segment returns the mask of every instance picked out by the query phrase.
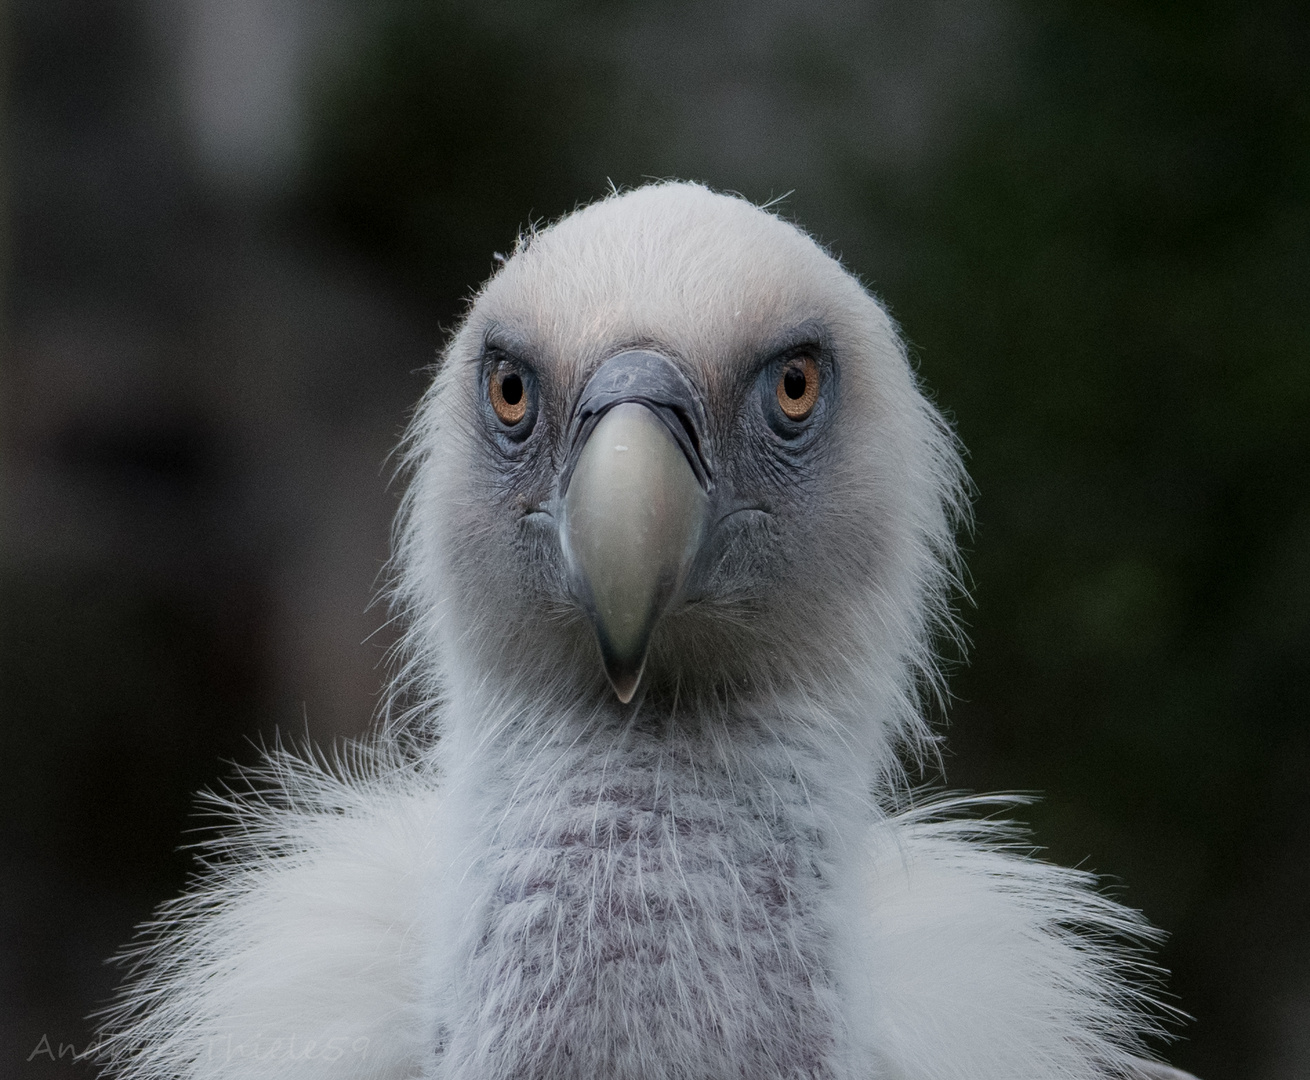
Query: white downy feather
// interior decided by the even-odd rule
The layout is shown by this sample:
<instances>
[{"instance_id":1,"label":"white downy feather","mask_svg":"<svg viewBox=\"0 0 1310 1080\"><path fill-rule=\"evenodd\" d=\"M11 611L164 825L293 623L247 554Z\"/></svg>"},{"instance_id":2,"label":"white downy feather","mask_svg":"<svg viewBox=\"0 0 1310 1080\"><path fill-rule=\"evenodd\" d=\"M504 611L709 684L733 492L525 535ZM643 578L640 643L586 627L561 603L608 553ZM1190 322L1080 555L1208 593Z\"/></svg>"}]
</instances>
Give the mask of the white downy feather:
<instances>
[{"instance_id":1,"label":"white downy feather","mask_svg":"<svg viewBox=\"0 0 1310 1080\"><path fill-rule=\"evenodd\" d=\"M475 844L450 844L460 821L449 814L430 771L379 754L343 777L280 753L261 780L278 786L246 800L224 800L238 821L193 892L166 907L152 929L153 943L138 952L139 975L110 1022L114 1032L103 1045L122 1080L242 1078L242 1080L538 1075L498 1067L524 1064L523 1046L546 1046L531 1023L518 1033L501 1018L499 1046L482 1040L488 1014L496 1012L496 984L451 985L445 971L469 926L432 902L436 898L467 904L487 885L455 878L504 854ZM811 1061L812 1075L886 1080L1072 1080L1135 1075L1136 1034L1151 1027L1144 980L1124 982L1124 970L1143 966L1123 945L1149 936L1140 919L1092 890L1090 876L1043 863L1016 848L1006 825L943 814L932 805L879 819L842 856L855 870L823 920L835 928L826 1005L840 1012L839 1035ZM733 1039L731 1000L704 989L679 1016L675 1000L659 1011L699 1040L706 1026L695 1017L713 1015L723 1042L715 1058L669 1056L670 1045L627 1045L629 1062L610 1061L607 1072L572 1071L569 1061L528 1055L541 1074L651 1077L758 1075L732 1064L770 1041L752 1029ZM584 923L590 913L574 910L582 924L574 938L548 947L576 975L577 954L588 954L606 933ZM692 985L710 942L697 939L679 958ZM624 934L670 933L669 921L655 914ZM681 876L695 908L694 853L684 852ZM650 850L644 889L659 888L657 858ZM636 972L628 989L640 995L660 993ZM465 1049L459 1070L436 1048ZM582 807L585 831L598 813L591 798ZM581 1030L576 1037L600 1045L606 1032ZM560 792L558 772L542 773L543 786ZM625 1008L623 981L604 987ZM730 898L738 907L760 893L750 888ZM712 800L689 812L723 816ZM961 799L944 808L956 816L973 808ZM730 880L713 868L699 884ZM517 962L525 943L506 953ZM542 853L541 837L524 838ZM595 984L584 979L593 1006Z\"/></svg>"}]
</instances>

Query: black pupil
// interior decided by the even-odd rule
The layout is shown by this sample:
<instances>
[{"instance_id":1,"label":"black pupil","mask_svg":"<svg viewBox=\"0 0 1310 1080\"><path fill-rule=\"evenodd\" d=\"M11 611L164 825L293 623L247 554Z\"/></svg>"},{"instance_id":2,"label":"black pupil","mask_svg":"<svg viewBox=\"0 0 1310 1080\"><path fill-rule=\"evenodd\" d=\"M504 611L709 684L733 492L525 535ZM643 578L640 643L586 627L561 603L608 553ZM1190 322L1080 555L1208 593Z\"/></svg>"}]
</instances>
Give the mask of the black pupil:
<instances>
[{"instance_id":1,"label":"black pupil","mask_svg":"<svg viewBox=\"0 0 1310 1080\"><path fill-rule=\"evenodd\" d=\"M804 396L806 389L806 378L803 368L792 367L787 369L783 378L783 385L784 391L788 397L794 400Z\"/></svg>"},{"instance_id":2,"label":"black pupil","mask_svg":"<svg viewBox=\"0 0 1310 1080\"><path fill-rule=\"evenodd\" d=\"M507 374L500 383L501 396L508 405L517 405L523 398L523 384L520 376L516 374Z\"/></svg>"}]
</instances>

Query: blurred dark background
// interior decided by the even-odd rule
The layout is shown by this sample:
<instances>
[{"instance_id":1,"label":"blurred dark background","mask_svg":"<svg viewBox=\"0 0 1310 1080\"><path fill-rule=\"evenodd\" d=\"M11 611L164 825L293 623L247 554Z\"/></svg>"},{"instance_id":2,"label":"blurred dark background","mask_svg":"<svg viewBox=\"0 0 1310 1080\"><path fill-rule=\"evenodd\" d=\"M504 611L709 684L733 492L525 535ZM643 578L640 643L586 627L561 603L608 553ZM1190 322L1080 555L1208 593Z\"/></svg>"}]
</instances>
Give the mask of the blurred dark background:
<instances>
[{"instance_id":1,"label":"blurred dark background","mask_svg":"<svg viewBox=\"0 0 1310 1080\"><path fill-rule=\"evenodd\" d=\"M956 666L946 765L952 787L1041 791L1027 818L1053 858L1099 871L1171 936L1163 951L1177 1003L1195 1017L1168 1055L1207 1080L1310 1077L1310 741L1304 703L1310 659L1310 18L1304 3L1050 2L553 2L368 4L346 0L11 0L3 9L0 282L0 1076L91 1076L90 1065L28 1057L42 1038L83 1049L116 974L102 962L185 877L191 792L218 781L276 730L326 741L368 729L391 638L375 596L397 497L388 457L447 328L520 226L649 177L684 176L781 204L880 293L904 328L925 381L959 428L977 487L969 664Z\"/></svg>"}]
</instances>

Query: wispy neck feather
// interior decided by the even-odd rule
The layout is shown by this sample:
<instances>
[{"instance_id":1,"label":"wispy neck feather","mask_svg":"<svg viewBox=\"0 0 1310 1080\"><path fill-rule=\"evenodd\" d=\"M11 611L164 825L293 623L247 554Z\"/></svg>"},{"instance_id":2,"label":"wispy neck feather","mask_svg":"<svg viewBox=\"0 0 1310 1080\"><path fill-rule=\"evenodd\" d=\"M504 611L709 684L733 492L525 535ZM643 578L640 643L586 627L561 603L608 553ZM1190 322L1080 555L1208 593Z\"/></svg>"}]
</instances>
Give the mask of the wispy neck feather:
<instances>
[{"instance_id":1,"label":"wispy neck feather","mask_svg":"<svg viewBox=\"0 0 1310 1080\"><path fill-rule=\"evenodd\" d=\"M437 1076L530 1080L583 1076L624 1078L839 1077L844 1038L830 952L832 890L860 826L867 826L866 778L831 752L832 741L745 720L737 730L655 730L593 722L565 722L545 733L513 725L446 766L466 827L460 897L469 914L452 949Z\"/></svg>"}]
</instances>

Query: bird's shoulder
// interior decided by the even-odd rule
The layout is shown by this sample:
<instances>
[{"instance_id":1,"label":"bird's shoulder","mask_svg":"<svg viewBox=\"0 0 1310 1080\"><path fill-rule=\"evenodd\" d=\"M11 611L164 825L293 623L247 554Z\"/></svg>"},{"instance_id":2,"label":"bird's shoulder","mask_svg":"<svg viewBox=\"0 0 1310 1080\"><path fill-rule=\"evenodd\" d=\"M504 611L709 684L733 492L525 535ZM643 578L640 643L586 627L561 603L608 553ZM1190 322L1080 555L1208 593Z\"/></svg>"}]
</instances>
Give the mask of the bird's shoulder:
<instances>
[{"instance_id":1,"label":"bird's shoulder","mask_svg":"<svg viewBox=\"0 0 1310 1080\"><path fill-rule=\"evenodd\" d=\"M852 947L844 952L849 1031L885 1075L912 1080L963 1074L976 1078L1127 1077L1169 1076L1140 1059L1139 1031L1155 1031L1165 1011L1153 1001L1151 975L1137 950L1154 936L1142 918L1100 892L1092 875L1038 860L1011 824L978 817L979 804L956 800L888 816L872 827L856 889L859 914ZM1125 966L1144 975L1135 986L1123 983Z\"/></svg>"},{"instance_id":2,"label":"bird's shoulder","mask_svg":"<svg viewBox=\"0 0 1310 1080\"><path fill-rule=\"evenodd\" d=\"M416 1073L431 1041L423 1007L424 903L432 870L431 836L443 800L438 782L405 762L372 760L333 770L312 759L281 754L270 757L244 793L215 798L230 825L206 847L205 868L187 893L161 908L127 958L135 968L118 1001L108 1012L99 1051L123 1080L161 1080L165 1077L404 1077Z\"/></svg>"}]
</instances>

